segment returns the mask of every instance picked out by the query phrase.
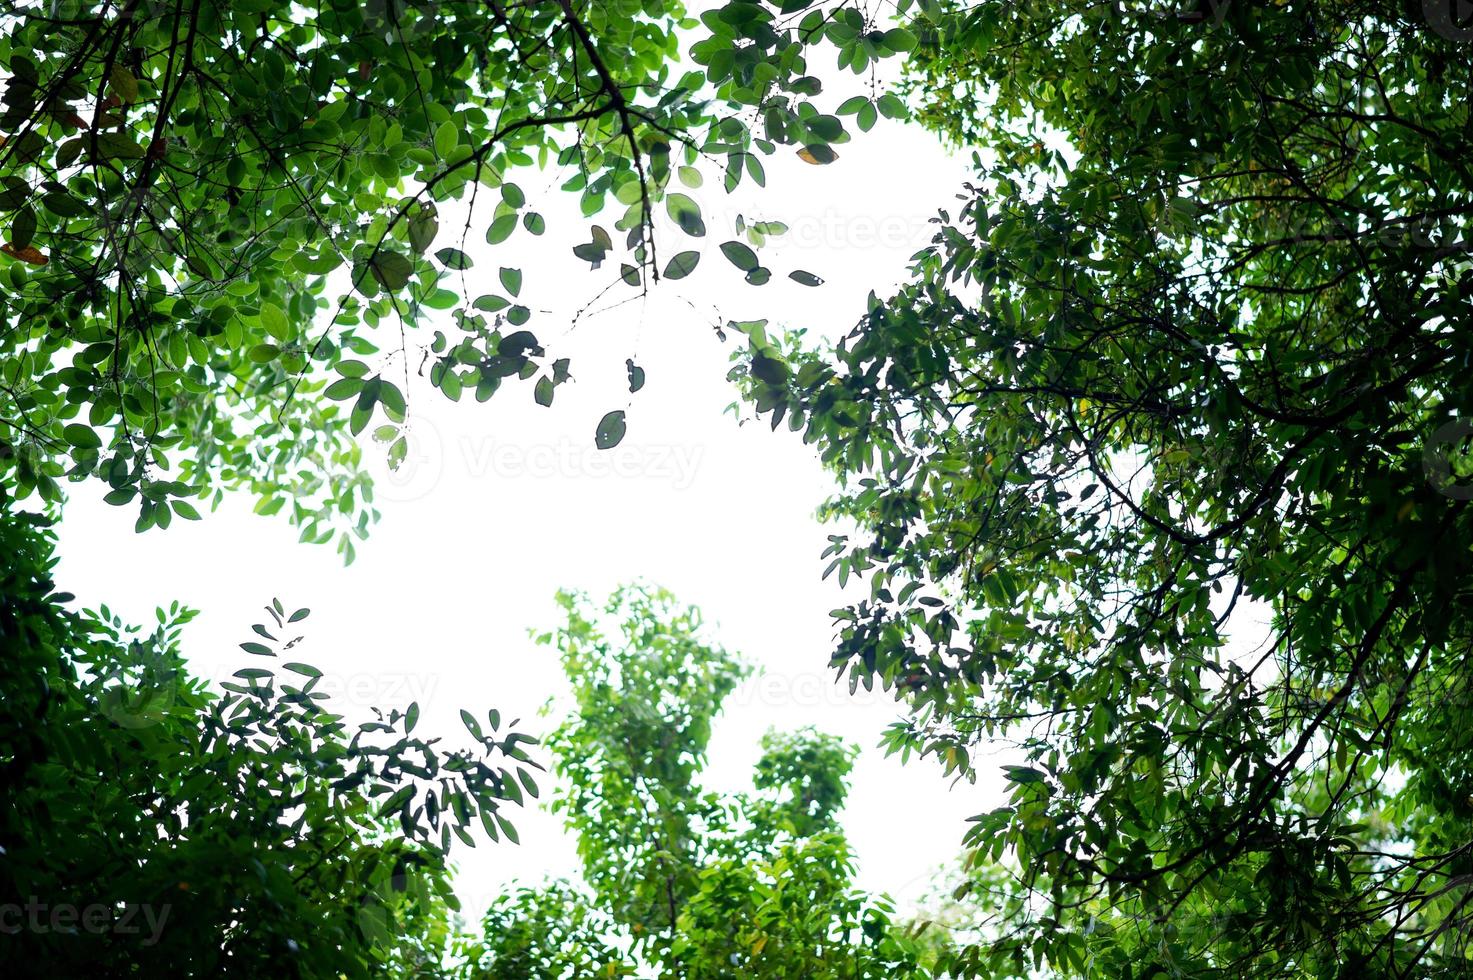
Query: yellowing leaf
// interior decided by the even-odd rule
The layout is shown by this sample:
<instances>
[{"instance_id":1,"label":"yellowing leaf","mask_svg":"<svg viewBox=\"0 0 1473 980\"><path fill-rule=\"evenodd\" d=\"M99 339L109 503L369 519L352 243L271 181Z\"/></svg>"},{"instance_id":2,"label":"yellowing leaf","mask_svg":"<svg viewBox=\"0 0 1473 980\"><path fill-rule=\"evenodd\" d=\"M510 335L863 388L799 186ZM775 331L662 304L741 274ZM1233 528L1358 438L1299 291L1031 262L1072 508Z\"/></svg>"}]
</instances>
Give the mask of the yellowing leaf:
<instances>
[{"instance_id":1,"label":"yellowing leaf","mask_svg":"<svg viewBox=\"0 0 1473 980\"><path fill-rule=\"evenodd\" d=\"M838 154L831 147L821 144L812 144L802 147L797 151L800 158L806 162L815 165L825 165L831 163L838 158Z\"/></svg>"},{"instance_id":2,"label":"yellowing leaf","mask_svg":"<svg viewBox=\"0 0 1473 980\"><path fill-rule=\"evenodd\" d=\"M18 260L36 266L45 266L49 260L37 247L28 245L22 248L17 248L10 243L0 244L0 252Z\"/></svg>"},{"instance_id":3,"label":"yellowing leaf","mask_svg":"<svg viewBox=\"0 0 1473 980\"><path fill-rule=\"evenodd\" d=\"M139 94L138 81L128 69L120 64L114 62L109 73L109 85L112 91L122 103L133 103L137 101Z\"/></svg>"}]
</instances>

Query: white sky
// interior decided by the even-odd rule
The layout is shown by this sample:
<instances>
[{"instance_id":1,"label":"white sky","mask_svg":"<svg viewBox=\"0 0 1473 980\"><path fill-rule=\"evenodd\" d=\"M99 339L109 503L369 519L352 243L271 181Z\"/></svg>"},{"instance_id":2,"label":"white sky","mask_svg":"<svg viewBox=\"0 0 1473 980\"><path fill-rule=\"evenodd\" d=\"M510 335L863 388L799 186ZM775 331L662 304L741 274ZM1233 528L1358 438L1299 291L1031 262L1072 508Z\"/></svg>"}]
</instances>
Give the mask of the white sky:
<instances>
[{"instance_id":1,"label":"white sky","mask_svg":"<svg viewBox=\"0 0 1473 980\"><path fill-rule=\"evenodd\" d=\"M693 244L672 230L660 241L663 255L698 246L704 258L695 275L566 331L572 315L617 275L617 259L593 274L569 250L588 235L558 177L528 173L519 181L550 224L541 241L521 233L494 250L482 244L484 213L469 244L471 294L495 291L498 265L521 267L532 329L554 356L571 356L575 382L561 386L551 410L533 404L531 384L511 384L486 404L452 404L426 386L410 392L416 444L404 469L390 476L378 462L381 520L346 570L332 548L301 545L284 519L255 517L246 498L234 498L200 523L177 521L166 532L132 533L133 512L105 506L97 483L75 487L61 530L59 582L89 606L104 601L133 622L151 623L153 606L176 599L203 611L185 636L194 670L216 680L260 662L237 648L271 596L313 609L300 658L324 670L353 714L420 701L419 731L466 739L457 711L497 708L536 735L556 723L537 709L566 688L553 650L533 645L526 632L558 622L552 596L559 587L580 587L600 598L620 582L643 577L704 608L714 637L764 671L731 697L715 731L706 780L711 789L748 789L762 731L812 724L863 747L844 821L860 862L858 884L911 903L922 894L933 869L957 856L966 817L997 805L999 781L953 787L929 761L902 766L875 748L880 732L900 713L888 697L834 687L826 665L834 634L828 611L842 603L836 583L820 581L826 529L813 514L834 484L796 433L737 423L725 410L736 394L725 378L736 337L722 345L711 328L718 321L764 317L832 337L854 324L871 289L883 295L903 278L907 257L930 238L925 219L951 201L967 170L922 130L883 121L840 150L841 160L827 168L804 164L789 147L767 162L768 190L725 196L713 174L694 196L707 208L708 237ZM471 920L507 882L575 871L575 846L550 814L530 809L515 815L522 844L457 848L458 888ZM766 287L748 287L717 250L735 213L761 201L747 216L783 219L793 231L760 253L775 275ZM631 400L628 435L616 451L596 453L591 438L602 413L626 404L626 356L645 367L648 385ZM458 220L445 208L436 248L452 243ZM786 280L795 267L828 280L816 290ZM606 299L636 295L621 284Z\"/></svg>"},{"instance_id":2,"label":"white sky","mask_svg":"<svg viewBox=\"0 0 1473 980\"><path fill-rule=\"evenodd\" d=\"M538 709L567 690L553 650L535 645L526 632L558 624L553 595L559 587L583 588L599 600L619 583L644 578L703 608L714 638L761 671L731 697L715 728L705 784L715 790L748 790L762 732L812 724L862 747L843 821L859 861L858 885L913 907L940 866L956 858L967 817L1000 805L1004 794L995 759L978 758L979 784L951 783L932 762L887 760L875 746L883 729L901 714L887 696L837 688L826 665L835 633L828 612L844 602L836 582L820 580L827 532L813 514L835 485L797 434L737 423L725 409L737 396L725 377L739 334L719 343L713 324L761 317L831 339L853 326L871 289L883 297L904 278L908 257L931 238L927 220L954 199L970 168L921 129L885 121L840 148L837 164L805 165L790 147L765 160L769 187L725 194L712 167L701 190L680 189L702 203L710 231L698 241L669 228L659 241L662 264L679 249L698 248L704 256L694 275L569 327L573 316L617 278L618 254L593 274L570 251L589 236L572 196L556 190L567 174L524 173L516 178L550 226L541 240L519 232L498 248L482 244L489 207L473 223L469 293L500 292L498 266L520 267L531 328L553 357L570 356L574 382L559 387L551 410L534 404L531 383L511 383L484 405L468 394L455 405L420 381L409 393L414 440L406 466L391 475L365 432L383 518L347 569L331 548L302 545L284 519L251 515L252 501L238 496L199 523L176 520L166 532L132 533L133 511L105 506L97 481L74 487L61 529L59 583L90 607L104 601L131 622L152 623L154 606L176 599L202 611L185 636L194 672L217 680L262 661L238 649L271 597L313 610L298 658L323 669L337 709L361 719L369 707L422 706L419 734L444 734L449 745L469 742L457 713L496 708L534 735L557 724ZM523 843L456 847L457 887L470 923L508 883L576 873L574 842L552 815L535 808L513 813ZM737 213L784 221L792 230L759 253L774 275L766 287L750 287L718 251ZM593 450L593 431L603 413L628 403L628 435L611 453ZM441 207L441 234L431 248L454 244L464 213ZM647 372L646 388L629 399L623 359L632 356ZM851 75L820 99L829 108L861 89ZM825 278L821 288L801 287L785 277L797 267ZM1248 610L1244 649L1263 631L1262 610ZM639 294L621 283L593 309ZM403 365L392 360L384 373L400 379Z\"/></svg>"},{"instance_id":3,"label":"white sky","mask_svg":"<svg viewBox=\"0 0 1473 980\"><path fill-rule=\"evenodd\" d=\"M797 434L737 423L726 410L737 395L725 378L739 334L721 344L711 328L720 321L763 318L832 339L853 326L871 289L883 297L904 277L908 257L931 238L927 218L952 203L970 169L921 129L885 121L841 148L839 162L822 168L800 162L790 147L765 161L769 187L725 195L712 168L702 190L681 189L701 202L710 232L695 241L670 228L659 241L662 260L687 247L704 253L695 275L581 321L570 333L571 318L617 277L618 255L593 274L570 251L589 235L572 196L555 189L568 175L526 172L517 179L550 228L540 240L520 232L496 249L482 244L489 208L473 223L469 293L500 292L498 266L520 267L533 330L552 356L570 356L574 382L559 387L551 410L534 404L531 383L511 383L483 406L468 393L455 405L420 381L409 391L414 440L406 466L391 475L365 432L383 518L347 569L331 548L302 545L284 519L251 515L251 500L236 496L199 524L177 520L165 533L133 534L133 511L105 506L97 481L74 487L61 529L59 583L90 607L104 601L131 622L152 623L154 606L176 599L202 611L185 636L194 672L217 680L262 661L238 649L271 597L313 610L298 658L322 669L337 710L362 719L370 707L422 706L419 734L443 734L450 745L469 742L457 713L495 708L539 736L557 723L538 709L567 690L554 650L533 644L527 633L559 622L552 596L559 587L583 588L599 600L621 582L646 579L703 608L714 638L761 671L734 694L715 728L704 784L715 790L747 790L763 731L813 725L862 747L843 821L859 861L858 885L914 908L939 868L956 858L967 817L1000 805L1004 794L995 759L978 758L979 784L953 783L929 760L902 765L875 748L881 731L901 713L887 696L837 688L826 665L835 633L828 612L844 602L836 582L820 580L827 532L813 514L835 485ZM513 813L523 843L456 847L457 887L470 923L508 883L577 873L574 840L540 807ZM792 230L759 253L774 275L766 287L749 287L718 251L737 213L784 221ZM611 453L593 450L593 431L603 413L628 403L628 435ZM454 206L442 207L439 247L453 243L463 218ZM623 360L631 356L647 371L647 385L630 400ZM797 267L825 278L821 288L801 287L785 277ZM827 107L860 89L852 76L823 95ZM1262 610L1246 610L1245 644L1264 631ZM593 309L639 294L621 283ZM389 377L403 377L400 362L381 364Z\"/></svg>"}]
</instances>

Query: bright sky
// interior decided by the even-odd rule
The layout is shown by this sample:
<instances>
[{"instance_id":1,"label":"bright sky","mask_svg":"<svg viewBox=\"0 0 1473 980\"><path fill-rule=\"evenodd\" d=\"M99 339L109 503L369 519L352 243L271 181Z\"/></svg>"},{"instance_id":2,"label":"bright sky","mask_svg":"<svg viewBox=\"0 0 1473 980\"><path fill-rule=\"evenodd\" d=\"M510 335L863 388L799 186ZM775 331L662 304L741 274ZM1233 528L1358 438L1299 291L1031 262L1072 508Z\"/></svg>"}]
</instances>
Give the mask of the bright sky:
<instances>
[{"instance_id":1,"label":"bright sky","mask_svg":"<svg viewBox=\"0 0 1473 980\"><path fill-rule=\"evenodd\" d=\"M376 458L382 519L346 570L331 548L301 545L284 519L253 516L247 499L233 498L201 523L177 522L165 533L133 534L131 513L103 505L95 482L75 488L61 530L59 582L89 605L105 602L134 622L151 623L153 606L176 599L203 611L185 636L195 672L218 680L260 662L238 649L269 598L313 608L300 657L328 673L320 689L338 692L352 714L420 702L420 732L443 732L452 743L466 739L457 711L497 708L535 734L555 724L537 709L566 688L553 651L533 644L526 631L555 625L554 591L577 587L601 597L620 582L643 577L704 608L715 638L763 670L732 697L714 735L706 784L715 789L747 789L761 732L813 724L863 747L844 821L860 860L859 885L910 902L922 895L932 870L956 856L966 817L998 805L997 784L951 786L933 764L885 759L874 745L899 711L887 697L835 687L826 666L834 633L828 611L842 603L836 583L820 581L826 532L813 513L834 485L797 434L737 423L726 410L736 394L725 378L734 341L717 341L714 323L763 317L832 337L854 324L871 289L883 295L903 278L907 257L930 238L926 219L952 200L966 169L921 130L883 121L826 168L803 164L789 148L767 162L768 190L727 196L714 179L693 194L705 207L710 234L689 245L672 229L661 242L663 254L698 246L704 259L694 276L568 328L573 315L618 275L616 262L593 274L570 253L588 235L558 177L528 174L520 182L550 223L543 240L520 234L495 250L482 244L483 217L470 241L472 294L495 291L498 265L521 267L532 329L554 356L570 356L575 383L560 387L551 410L535 405L530 384L511 385L486 404L453 404L423 384L410 390L415 442L405 467L390 475ZM551 815L530 809L516 816L522 844L457 848L458 888L471 918L508 882L575 872L574 844ZM717 251L737 212L785 221L793 230L761 253L775 275L766 287L749 287ZM628 401L623 360L630 355L647 371L647 385L629 403L628 436L616 450L599 454L591 445L598 418ZM815 290L786 279L798 267L828 280ZM458 221L447 209L435 247L452 244ZM620 284L600 304L638 294Z\"/></svg>"},{"instance_id":2,"label":"bright sky","mask_svg":"<svg viewBox=\"0 0 1473 980\"><path fill-rule=\"evenodd\" d=\"M659 241L662 263L679 249L698 248L704 257L691 278L654 287L646 299L617 281L617 256L593 274L570 251L589 236L573 197L556 189L569 174L523 174L518 181L549 226L540 240L521 233L496 249L483 245L484 211L464 247L476 263L466 275L470 295L499 291L498 266L521 268L531 328L553 357L569 356L574 383L559 386L552 409L534 404L531 383L508 385L487 404L452 403L418 379L408 392L414 437L408 461L392 474L365 433L383 517L348 569L330 547L303 546L285 519L254 516L248 498L233 498L204 520L135 536L132 511L107 507L97 481L75 486L61 529L59 584L90 607L105 602L133 623L152 623L154 606L176 599L202 611L185 636L194 672L216 680L262 662L238 649L270 598L313 609L299 658L323 670L336 710L365 719L369 708L422 707L417 732L443 734L450 745L469 742L457 713L496 708L534 735L557 724L538 709L567 690L553 650L533 644L527 631L557 625L556 589L579 588L600 599L621 582L644 578L703 608L715 640L740 653L761 672L731 697L714 733L705 783L712 790L745 790L763 731L813 725L862 747L843 821L859 859L858 885L912 907L927 891L936 869L957 857L966 818L1002 803L998 768L981 758L979 784L951 783L932 762L887 760L875 746L884 727L901 714L889 697L836 686L826 665L835 632L828 612L844 601L836 582L820 580L828 529L814 513L835 485L796 433L737 422L726 410L737 395L725 378L738 334L722 344L712 328L724 321L763 318L833 339L854 325L871 290L884 297L904 276L909 256L930 240L929 218L954 200L971 169L921 129L885 121L839 149L840 160L824 168L801 162L789 147L765 161L769 187L725 194L713 169L702 189L680 188L701 203L710 232L696 241L668 228ZM552 815L535 808L513 814L522 844L456 846L457 887L470 922L508 884L577 873L575 844ZM750 287L718 251L738 215L786 222L792 230L760 252L774 278L764 287ZM593 449L594 427L605 412L628 405L628 435L613 452ZM454 241L464 213L444 206L436 249ZM824 93L823 105L836 105L862 84L850 76ZM624 358L646 369L647 385L630 399ZM1248 611L1243 654L1263 628L1261 611ZM801 268L827 280L815 290L786 279ZM402 377L402 362L380 364L391 377Z\"/></svg>"}]
</instances>

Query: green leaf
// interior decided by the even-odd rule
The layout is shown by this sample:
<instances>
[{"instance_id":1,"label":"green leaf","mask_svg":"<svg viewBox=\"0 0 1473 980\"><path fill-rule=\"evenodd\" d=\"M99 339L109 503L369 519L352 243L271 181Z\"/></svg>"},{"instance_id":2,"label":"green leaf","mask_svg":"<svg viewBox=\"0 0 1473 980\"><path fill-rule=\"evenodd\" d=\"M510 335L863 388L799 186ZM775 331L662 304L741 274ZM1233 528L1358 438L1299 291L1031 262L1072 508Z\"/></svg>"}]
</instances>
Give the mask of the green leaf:
<instances>
[{"instance_id":1,"label":"green leaf","mask_svg":"<svg viewBox=\"0 0 1473 980\"><path fill-rule=\"evenodd\" d=\"M37 227L37 220L34 210L28 206L24 206L17 211L12 221L9 243L17 250L22 250L26 248L32 243Z\"/></svg>"},{"instance_id":2,"label":"green leaf","mask_svg":"<svg viewBox=\"0 0 1473 980\"><path fill-rule=\"evenodd\" d=\"M328 386L323 393L325 397L331 400L341 401L356 397L361 391L364 385L363 379L356 377L346 377L339 379Z\"/></svg>"},{"instance_id":3,"label":"green leaf","mask_svg":"<svg viewBox=\"0 0 1473 980\"><path fill-rule=\"evenodd\" d=\"M319 669L307 664L296 662L288 662L283 664L284 668L305 676L313 678L321 677L322 673Z\"/></svg>"},{"instance_id":4,"label":"green leaf","mask_svg":"<svg viewBox=\"0 0 1473 980\"><path fill-rule=\"evenodd\" d=\"M390 291L396 291L405 287L414 271L412 262L404 256L386 248L381 247L369 262L370 271L379 284Z\"/></svg>"},{"instance_id":5,"label":"green leaf","mask_svg":"<svg viewBox=\"0 0 1473 980\"><path fill-rule=\"evenodd\" d=\"M98 152L104 159L115 160L142 160L146 155L145 148L130 138L118 133L105 132L96 134L95 139Z\"/></svg>"},{"instance_id":6,"label":"green leaf","mask_svg":"<svg viewBox=\"0 0 1473 980\"><path fill-rule=\"evenodd\" d=\"M116 61L111 64L108 76L109 90L124 103L129 104L137 102L139 97L138 81L134 76L124 65Z\"/></svg>"},{"instance_id":7,"label":"green leaf","mask_svg":"<svg viewBox=\"0 0 1473 980\"><path fill-rule=\"evenodd\" d=\"M102 443L100 438L92 428L86 425L74 423L64 426L63 433L68 444L73 447L83 449L96 449L101 447Z\"/></svg>"},{"instance_id":8,"label":"green leaf","mask_svg":"<svg viewBox=\"0 0 1473 980\"><path fill-rule=\"evenodd\" d=\"M284 312L277 306L269 302L262 304L259 315L262 325L271 336L279 341L286 341L290 333L290 325Z\"/></svg>"},{"instance_id":9,"label":"green leaf","mask_svg":"<svg viewBox=\"0 0 1473 980\"><path fill-rule=\"evenodd\" d=\"M499 276L502 285L510 295L515 296L519 295L523 279L521 270L513 268L502 267Z\"/></svg>"},{"instance_id":10,"label":"green leaf","mask_svg":"<svg viewBox=\"0 0 1473 980\"><path fill-rule=\"evenodd\" d=\"M29 184L17 177L10 175L8 176L0 177L0 185L5 189L0 194L0 211L10 211L21 207L29 198L32 192Z\"/></svg>"},{"instance_id":11,"label":"green leaf","mask_svg":"<svg viewBox=\"0 0 1473 980\"><path fill-rule=\"evenodd\" d=\"M892 51L904 53L915 49L918 43L915 34L902 27L896 27L885 32L883 36L883 44Z\"/></svg>"},{"instance_id":12,"label":"green leaf","mask_svg":"<svg viewBox=\"0 0 1473 980\"><path fill-rule=\"evenodd\" d=\"M895 119L902 119L909 115L905 105L894 93L884 93L877 102L878 107L881 113L888 118Z\"/></svg>"},{"instance_id":13,"label":"green leaf","mask_svg":"<svg viewBox=\"0 0 1473 980\"><path fill-rule=\"evenodd\" d=\"M639 391L645 384L645 373L643 369L635 364L632 359L626 359L626 369L628 377L629 391L632 393Z\"/></svg>"},{"instance_id":14,"label":"green leaf","mask_svg":"<svg viewBox=\"0 0 1473 980\"><path fill-rule=\"evenodd\" d=\"M720 246L722 252L733 265L743 272L749 272L758 267L758 259L756 254L750 247L738 241L727 241Z\"/></svg>"},{"instance_id":15,"label":"green leaf","mask_svg":"<svg viewBox=\"0 0 1473 980\"><path fill-rule=\"evenodd\" d=\"M43 206L54 214L66 218L82 217L88 213L87 209L79 200L64 192L54 192L43 195L42 200Z\"/></svg>"},{"instance_id":16,"label":"green leaf","mask_svg":"<svg viewBox=\"0 0 1473 980\"><path fill-rule=\"evenodd\" d=\"M524 769L518 771L518 777L522 785L526 790L529 795L536 799L539 795L539 789L531 774Z\"/></svg>"},{"instance_id":17,"label":"green leaf","mask_svg":"<svg viewBox=\"0 0 1473 980\"><path fill-rule=\"evenodd\" d=\"M695 201L687 195L679 193L669 193L666 198L666 207L671 218L688 236L701 237L706 234L706 227L699 207Z\"/></svg>"},{"instance_id":18,"label":"green leaf","mask_svg":"<svg viewBox=\"0 0 1473 980\"><path fill-rule=\"evenodd\" d=\"M1010 765L1003 767L1010 781L1022 784L1044 782L1045 774L1030 767Z\"/></svg>"},{"instance_id":19,"label":"green leaf","mask_svg":"<svg viewBox=\"0 0 1473 980\"><path fill-rule=\"evenodd\" d=\"M838 141L843 135L842 123L835 116L827 115L817 115L803 121L805 125L813 135L827 142Z\"/></svg>"},{"instance_id":20,"label":"green leaf","mask_svg":"<svg viewBox=\"0 0 1473 980\"><path fill-rule=\"evenodd\" d=\"M379 816L387 816L401 811L415 794L415 789L413 785L402 787L390 795L379 808Z\"/></svg>"},{"instance_id":21,"label":"green leaf","mask_svg":"<svg viewBox=\"0 0 1473 980\"><path fill-rule=\"evenodd\" d=\"M488 228L486 239L487 243L492 245L499 244L508 239L517 226L518 217L514 212L497 217Z\"/></svg>"},{"instance_id":22,"label":"green leaf","mask_svg":"<svg viewBox=\"0 0 1473 980\"><path fill-rule=\"evenodd\" d=\"M786 364L781 360L758 353L752 357L750 364L751 374L758 379L769 384L781 384L789 375L789 370Z\"/></svg>"},{"instance_id":23,"label":"green leaf","mask_svg":"<svg viewBox=\"0 0 1473 980\"><path fill-rule=\"evenodd\" d=\"M461 250L451 247L444 247L435 253L437 259L448 268L455 271L461 271L471 268L473 264L469 256Z\"/></svg>"},{"instance_id":24,"label":"green leaf","mask_svg":"<svg viewBox=\"0 0 1473 980\"><path fill-rule=\"evenodd\" d=\"M603 450L614 448L621 442L625 435L627 428L624 410L616 410L606 413L600 421L596 430L595 439L596 448Z\"/></svg>"},{"instance_id":25,"label":"green leaf","mask_svg":"<svg viewBox=\"0 0 1473 980\"><path fill-rule=\"evenodd\" d=\"M675 280L683 279L691 273L700 262L700 253L693 251L686 251L677 254L667 264L663 274L666 279Z\"/></svg>"},{"instance_id":26,"label":"green leaf","mask_svg":"<svg viewBox=\"0 0 1473 980\"><path fill-rule=\"evenodd\" d=\"M459 130L453 121L447 120L439 125L435 131L434 142L436 153L442 159L448 157L456 147L459 141Z\"/></svg>"},{"instance_id":27,"label":"green leaf","mask_svg":"<svg viewBox=\"0 0 1473 980\"><path fill-rule=\"evenodd\" d=\"M439 224L436 213L429 209L423 209L408 221L408 235L412 249L417 254L424 254L438 234Z\"/></svg>"}]
</instances>

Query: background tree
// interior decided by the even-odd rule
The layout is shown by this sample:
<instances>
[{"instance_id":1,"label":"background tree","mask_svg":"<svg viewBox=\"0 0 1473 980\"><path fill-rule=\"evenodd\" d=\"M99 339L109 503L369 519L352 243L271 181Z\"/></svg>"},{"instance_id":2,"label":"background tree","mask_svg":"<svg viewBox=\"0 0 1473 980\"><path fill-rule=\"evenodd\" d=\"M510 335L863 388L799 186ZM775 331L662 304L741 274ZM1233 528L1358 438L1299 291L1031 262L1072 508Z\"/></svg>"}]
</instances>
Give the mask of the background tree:
<instances>
[{"instance_id":1,"label":"background tree","mask_svg":"<svg viewBox=\"0 0 1473 980\"><path fill-rule=\"evenodd\" d=\"M585 888L561 883L515 891L492 905L479 938L464 949L470 977L549 979L576 976L632 976L642 966L663 976L871 978L925 976L905 934L890 922L891 906L852 888L853 859L838 822L854 750L815 730L766 735L755 775L756 795L710 793L697 785L713 720L746 670L734 656L703 639L699 613L657 590L628 586L614 593L601 613L575 594L561 594L567 624L539 639L558 648L573 691L574 711L547 740L563 781L553 806L577 835Z\"/></svg>"},{"instance_id":2,"label":"background tree","mask_svg":"<svg viewBox=\"0 0 1473 980\"><path fill-rule=\"evenodd\" d=\"M811 352L751 324L744 378L757 410L802 430L847 483L830 512L864 528L858 540L834 534L830 571L869 578L870 595L841 611L835 661L855 682L896 688L914 710L887 738L894 751L938 756L949 772L974 773L972 749L997 737L1016 742L1008 805L978 816L968 839L981 856L1011 861L1023 893L1005 926L952 964L967 976L1045 968L1071 974L1225 976L1463 975L1470 911L1469 579L1473 518L1467 504L1470 320L1469 36L1414 4L1285 2L1170 10L1154 4L925 4L909 78L923 120L976 153L977 177L945 211L909 285L871 310L833 352ZM1264 643L1248 650L1240 613L1247 602L1272 612Z\"/></svg>"}]
</instances>

